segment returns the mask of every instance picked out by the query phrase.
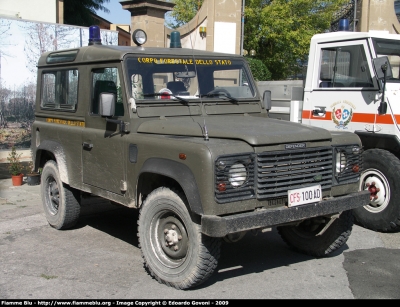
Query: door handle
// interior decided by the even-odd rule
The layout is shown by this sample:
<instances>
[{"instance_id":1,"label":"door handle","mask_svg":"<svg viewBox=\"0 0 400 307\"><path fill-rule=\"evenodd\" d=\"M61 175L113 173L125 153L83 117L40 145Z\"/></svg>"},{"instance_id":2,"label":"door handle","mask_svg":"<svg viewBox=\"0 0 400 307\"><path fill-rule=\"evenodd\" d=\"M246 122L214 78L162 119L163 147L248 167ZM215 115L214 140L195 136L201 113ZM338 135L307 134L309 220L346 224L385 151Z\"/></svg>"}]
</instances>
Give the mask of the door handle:
<instances>
[{"instance_id":1,"label":"door handle","mask_svg":"<svg viewBox=\"0 0 400 307\"><path fill-rule=\"evenodd\" d=\"M93 148L93 144L87 142L83 142L83 148L88 149L92 149Z\"/></svg>"},{"instance_id":2,"label":"door handle","mask_svg":"<svg viewBox=\"0 0 400 307\"><path fill-rule=\"evenodd\" d=\"M326 107L320 106L316 106L314 110L312 112L313 116L324 117L325 117L326 113Z\"/></svg>"}]
</instances>

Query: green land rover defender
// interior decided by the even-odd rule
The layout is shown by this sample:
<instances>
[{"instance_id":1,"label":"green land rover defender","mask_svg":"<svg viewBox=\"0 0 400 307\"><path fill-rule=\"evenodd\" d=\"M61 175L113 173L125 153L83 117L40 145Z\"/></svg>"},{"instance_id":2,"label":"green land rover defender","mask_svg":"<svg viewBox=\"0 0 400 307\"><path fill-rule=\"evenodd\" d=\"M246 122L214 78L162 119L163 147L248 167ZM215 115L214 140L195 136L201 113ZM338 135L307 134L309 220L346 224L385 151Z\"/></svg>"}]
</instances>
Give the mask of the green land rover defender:
<instances>
[{"instance_id":1,"label":"green land rover defender","mask_svg":"<svg viewBox=\"0 0 400 307\"><path fill-rule=\"evenodd\" d=\"M159 282L182 290L198 285L210 277L217 266L222 238L230 242L239 241L248 230L254 232L276 227L283 240L295 250L317 257L325 256L344 245L350 235L353 224L352 209L368 204L370 195L368 191L359 191L359 180L362 167L360 138L349 132L330 132L320 128L269 118L268 114L269 96L267 92L261 97L246 60L241 56L180 48L179 32L171 33L171 48L149 48L141 46L146 36L138 30L133 34L138 46L123 46L102 45L98 38L89 38L89 46L43 53L38 62L37 93L34 122L32 128L32 151L36 169L42 168L41 191L44 209L49 224L56 229L72 228L78 221L82 195L95 195L121 205L140 210L137 226L139 242L146 269Z\"/></svg>"}]
</instances>

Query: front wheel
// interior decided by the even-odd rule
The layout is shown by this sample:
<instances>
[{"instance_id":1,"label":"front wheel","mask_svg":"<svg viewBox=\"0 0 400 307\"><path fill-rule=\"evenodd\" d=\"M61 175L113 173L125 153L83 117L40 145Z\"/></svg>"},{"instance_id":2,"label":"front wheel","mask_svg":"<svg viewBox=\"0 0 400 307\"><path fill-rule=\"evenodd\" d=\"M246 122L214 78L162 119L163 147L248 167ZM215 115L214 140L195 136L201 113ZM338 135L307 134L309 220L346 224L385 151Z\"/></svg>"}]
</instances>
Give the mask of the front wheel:
<instances>
[{"instance_id":1,"label":"front wheel","mask_svg":"<svg viewBox=\"0 0 400 307\"><path fill-rule=\"evenodd\" d=\"M381 149L370 149L363 152L364 170L361 176L360 185L360 190L370 190L370 201L366 206L357 208L353 210L354 215L357 223L366 228L376 231L391 232L400 230L400 162L398 158L389 152Z\"/></svg>"},{"instance_id":2,"label":"front wheel","mask_svg":"<svg viewBox=\"0 0 400 307\"><path fill-rule=\"evenodd\" d=\"M193 222L184 202L184 197L180 196L176 193L167 188L158 188L148 195L141 208L138 223L138 231L139 243L144 261L145 266L153 277L159 282L180 289L186 289L200 284L210 277L217 266L220 250L220 240L203 235L200 231L200 226Z\"/></svg>"},{"instance_id":3,"label":"front wheel","mask_svg":"<svg viewBox=\"0 0 400 307\"><path fill-rule=\"evenodd\" d=\"M344 211L338 216L332 218L318 217L303 221L302 223L297 226L282 226L277 228L278 232L282 238L288 245L290 247L299 252L316 257L323 257L342 247L347 241L351 233L353 224L353 216L351 211Z\"/></svg>"},{"instance_id":4,"label":"front wheel","mask_svg":"<svg viewBox=\"0 0 400 307\"><path fill-rule=\"evenodd\" d=\"M57 165L55 161L48 161L44 166L41 178L41 193L44 210L48 223L53 227L57 229L67 229L72 227L77 223L80 212L80 198L79 191L68 186L61 181Z\"/></svg>"}]
</instances>

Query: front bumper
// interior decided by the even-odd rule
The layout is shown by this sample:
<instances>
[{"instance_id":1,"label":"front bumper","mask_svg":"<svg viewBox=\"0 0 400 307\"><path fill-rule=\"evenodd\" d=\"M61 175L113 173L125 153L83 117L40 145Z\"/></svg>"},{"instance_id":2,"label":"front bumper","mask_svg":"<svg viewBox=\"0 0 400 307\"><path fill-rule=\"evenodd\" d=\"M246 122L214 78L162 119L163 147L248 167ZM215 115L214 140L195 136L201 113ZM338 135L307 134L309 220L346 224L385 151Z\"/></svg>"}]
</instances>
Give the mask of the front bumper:
<instances>
[{"instance_id":1,"label":"front bumper","mask_svg":"<svg viewBox=\"0 0 400 307\"><path fill-rule=\"evenodd\" d=\"M221 217L213 215L203 215L201 220L203 233L211 237L223 237L229 234L237 232L282 225L286 223L298 221L319 216L327 215L357 208L368 204L370 199L370 195L369 191L363 191L321 201L321 202L292 207L283 207L267 209Z\"/></svg>"}]
</instances>

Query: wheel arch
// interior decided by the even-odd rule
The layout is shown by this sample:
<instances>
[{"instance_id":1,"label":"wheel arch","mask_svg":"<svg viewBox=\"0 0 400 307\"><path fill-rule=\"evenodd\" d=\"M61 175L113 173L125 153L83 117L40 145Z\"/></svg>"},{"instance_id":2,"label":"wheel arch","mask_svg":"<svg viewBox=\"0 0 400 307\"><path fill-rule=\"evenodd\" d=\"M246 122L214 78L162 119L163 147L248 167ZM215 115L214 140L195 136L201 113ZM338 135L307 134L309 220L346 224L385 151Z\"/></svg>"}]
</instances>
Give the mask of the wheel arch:
<instances>
[{"instance_id":1,"label":"wheel arch","mask_svg":"<svg viewBox=\"0 0 400 307\"><path fill-rule=\"evenodd\" d=\"M184 194L188 202L191 211L199 215L203 215L203 212L200 195L195 177L189 167L181 163L172 160L160 158L149 158L143 165L139 173L137 188L137 195L145 189L145 185L149 183L149 176L157 176L157 181L159 186L161 181L167 182L167 185L173 186L175 182ZM152 187L152 190L158 187L157 185Z\"/></svg>"},{"instance_id":2,"label":"wheel arch","mask_svg":"<svg viewBox=\"0 0 400 307\"><path fill-rule=\"evenodd\" d=\"M64 183L69 184L68 169L67 169L65 153L60 143L54 141L46 140L42 142L36 149L35 160L35 165L39 167L43 167L47 161L51 160L55 160L58 166L60 178Z\"/></svg>"},{"instance_id":3,"label":"wheel arch","mask_svg":"<svg viewBox=\"0 0 400 307\"><path fill-rule=\"evenodd\" d=\"M393 154L398 158L400 158L400 141L396 135L386 134L380 134L362 131L354 131L360 137L362 144L364 150L372 149L373 148L377 148L389 151Z\"/></svg>"}]
</instances>

